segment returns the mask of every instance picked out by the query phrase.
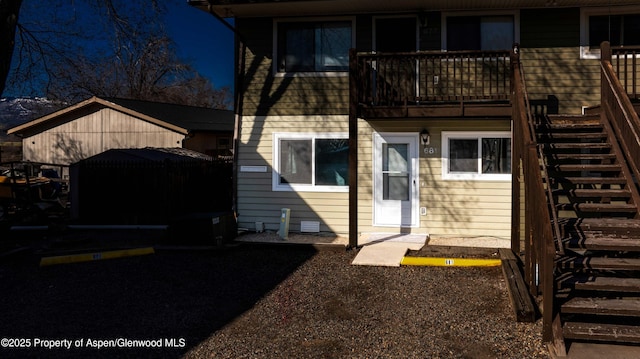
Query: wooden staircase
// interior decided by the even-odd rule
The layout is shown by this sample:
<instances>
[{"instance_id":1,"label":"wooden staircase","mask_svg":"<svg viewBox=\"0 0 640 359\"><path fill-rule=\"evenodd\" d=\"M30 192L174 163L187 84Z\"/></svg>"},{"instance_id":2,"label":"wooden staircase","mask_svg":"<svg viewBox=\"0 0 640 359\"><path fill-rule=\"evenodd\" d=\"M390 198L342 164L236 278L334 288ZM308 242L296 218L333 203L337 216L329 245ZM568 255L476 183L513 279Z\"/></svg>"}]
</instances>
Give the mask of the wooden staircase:
<instances>
[{"instance_id":1,"label":"wooden staircase","mask_svg":"<svg viewBox=\"0 0 640 359\"><path fill-rule=\"evenodd\" d=\"M552 222L560 237L555 264L555 306L559 320L554 323L554 336L560 336L569 341L583 341L640 344L640 225L637 188L622 158L620 150L611 132L600 120L600 115L570 116L548 115L538 119L536 127L536 139L543 150L544 164L547 171L546 185Z\"/></svg>"}]
</instances>

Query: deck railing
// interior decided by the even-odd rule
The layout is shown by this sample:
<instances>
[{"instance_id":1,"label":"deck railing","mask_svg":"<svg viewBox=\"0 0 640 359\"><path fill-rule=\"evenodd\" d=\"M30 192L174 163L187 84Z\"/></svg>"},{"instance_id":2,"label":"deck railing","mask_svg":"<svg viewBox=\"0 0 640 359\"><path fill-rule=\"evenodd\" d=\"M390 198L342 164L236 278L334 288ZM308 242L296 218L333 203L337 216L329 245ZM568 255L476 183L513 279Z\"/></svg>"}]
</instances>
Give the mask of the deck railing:
<instances>
[{"instance_id":1,"label":"deck railing","mask_svg":"<svg viewBox=\"0 0 640 359\"><path fill-rule=\"evenodd\" d=\"M629 97L633 100L640 100L640 71L638 71L638 66L640 65L640 61L638 61L638 56L640 56L640 47L636 46L632 47L616 47L612 48L609 54L609 60L622 86Z\"/></svg>"},{"instance_id":2,"label":"deck railing","mask_svg":"<svg viewBox=\"0 0 640 359\"><path fill-rule=\"evenodd\" d=\"M487 100L497 100L508 101L510 97L510 51L470 51L395 53L358 53L357 58L358 88L358 103L369 106L391 106L439 102L453 102Z\"/></svg>"},{"instance_id":3,"label":"deck railing","mask_svg":"<svg viewBox=\"0 0 640 359\"><path fill-rule=\"evenodd\" d=\"M621 60L621 51L615 50L618 55L614 56L608 42L603 42L601 46L601 103L603 115L603 121L614 130L617 139L628 166L623 167L623 171L629 171L636 180L632 181L637 184L640 179L640 119L630 99L638 94L629 91L634 91L637 85L635 78L638 73L635 55L629 65L620 66L621 61L625 62L628 56L624 55L624 60ZM640 203L640 195L637 187L630 188L634 203ZM631 88L627 85L625 79L633 77Z\"/></svg>"},{"instance_id":4,"label":"deck railing","mask_svg":"<svg viewBox=\"0 0 640 359\"><path fill-rule=\"evenodd\" d=\"M555 310L554 305L554 261L558 245L554 241L554 235L548 202L543 179L547 175L542 160L541 149L537 143L535 135L535 122L526 91L524 72L517 56L515 56L512 66L513 95L512 99L513 123L513 147L512 161L513 181L512 186L514 203L523 202L525 206L524 215L524 261L525 279L532 295L537 296L542 295L543 329L543 337L544 341L550 341L553 336L552 326ZM512 222L516 228L520 228L521 220L519 210L513 212ZM519 192L521 182L524 187L524 193ZM518 240L520 235L517 230L513 234ZM511 248L518 251L520 248Z\"/></svg>"}]
</instances>

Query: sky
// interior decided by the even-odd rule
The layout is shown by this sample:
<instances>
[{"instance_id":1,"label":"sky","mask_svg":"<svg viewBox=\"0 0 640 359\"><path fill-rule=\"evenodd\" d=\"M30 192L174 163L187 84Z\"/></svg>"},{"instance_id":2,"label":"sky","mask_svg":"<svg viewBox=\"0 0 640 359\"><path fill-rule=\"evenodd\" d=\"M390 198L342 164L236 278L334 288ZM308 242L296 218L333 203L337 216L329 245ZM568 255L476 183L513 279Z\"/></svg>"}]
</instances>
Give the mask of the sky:
<instances>
[{"instance_id":1,"label":"sky","mask_svg":"<svg viewBox=\"0 0 640 359\"><path fill-rule=\"evenodd\" d=\"M233 89L233 56L234 52L233 45L234 41L232 31L224 25L214 16L206 12L188 5L187 0L161 0L167 8L166 27L169 35L175 42L179 57L189 63L203 76L209 79L216 88L227 86ZM21 9L20 22L39 21L38 9L40 0L25 0ZM5 91L4 97L20 97L24 95L9 87ZM81 3L75 3L75 9L82 9ZM14 52L14 63L16 54Z\"/></svg>"},{"instance_id":2,"label":"sky","mask_svg":"<svg viewBox=\"0 0 640 359\"><path fill-rule=\"evenodd\" d=\"M168 0L169 12L167 25L169 33L176 43L179 49L179 55L189 60L200 73L211 80L215 87L233 86L233 32L223 25L217 18L210 14L188 5L186 0Z\"/></svg>"}]
</instances>

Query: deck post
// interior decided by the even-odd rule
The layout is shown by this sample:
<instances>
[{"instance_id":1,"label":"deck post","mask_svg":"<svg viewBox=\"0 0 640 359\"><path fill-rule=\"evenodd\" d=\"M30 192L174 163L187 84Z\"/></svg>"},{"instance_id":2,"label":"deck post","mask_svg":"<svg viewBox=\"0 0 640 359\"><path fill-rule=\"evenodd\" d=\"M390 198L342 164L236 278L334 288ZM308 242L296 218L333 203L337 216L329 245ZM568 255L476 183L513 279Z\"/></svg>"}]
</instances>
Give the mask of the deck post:
<instances>
[{"instance_id":1,"label":"deck post","mask_svg":"<svg viewBox=\"0 0 640 359\"><path fill-rule=\"evenodd\" d=\"M522 110L518 104L520 93L515 89L522 84L515 82L520 79L519 74L519 46L516 42L511 50L510 67L510 82L512 114L511 120L512 140L512 163L511 167L512 175L512 213L511 249L518 256L521 250L520 245L520 230L521 226L520 209L520 200L521 196L520 185L520 175L521 165L519 148L520 144L513 142L523 140L520 135L522 133L519 129L520 124L519 121L521 115L520 111Z\"/></svg>"},{"instance_id":2,"label":"deck post","mask_svg":"<svg viewBox=\"0 0 640 359\"><path fill-rule=\"evenodd\" d=\"M352 47L349 51L349 149L349 241L349 247L354 248L358 246L358 153L358 134L357 125L358 103L357 93L358 79L357 52Z\"/></svg>"}]
</instances>

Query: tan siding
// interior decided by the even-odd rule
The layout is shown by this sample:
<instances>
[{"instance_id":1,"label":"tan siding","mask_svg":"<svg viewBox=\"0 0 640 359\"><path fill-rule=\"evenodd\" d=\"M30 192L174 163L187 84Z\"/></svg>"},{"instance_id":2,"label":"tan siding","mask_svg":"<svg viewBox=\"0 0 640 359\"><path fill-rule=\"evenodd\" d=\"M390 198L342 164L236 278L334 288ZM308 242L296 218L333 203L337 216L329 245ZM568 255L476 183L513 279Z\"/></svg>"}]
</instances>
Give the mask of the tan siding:
<instances>
[{"instance_id":1,"label":"tan siding","mask_svg":"<svg viewBox=\"0 0 640 359\"><path fill-rule=\"evenodd\" d=\"M238 167L245 166L266 166L268 172L238 172L238 225L254 231L256 221L264 222L267 230L275 230L279 228L281 208L291 208L290 231L300 231L300 221L319 221L321 231L344 234L348 233L348 192L296 192L272 190L273 134L288 132L318 133L335 132L348 133L348 120L346 116L244 116L242 120L242 128L240 136L239 157Z\"/></svg>"},{"instance_id":2,"label":"tan siding","mask_svg":"<svg viewBox=\"0 0 640 359\"><path fill-rule=\"evenodd\" d=\"M580 23L580 9L576 7L572 8L554 8L534 9L525 9L521 10L520 15L521 45L530 48L542 48L575 46L578 44L580 35L579 29Z\"/></svg>"},{"instance_id":3,"label":"tan siding","mask_svg":"<svg viewBox=\"0 0 640 359\"><path fill-rule=\"evenodd\" d=\"M598 60L580 59L580 8L555 8L553 9L530 9L521 11L521 59L525 69L525 76L530 99L534 101L543 101L551 98L553 102L557 102L558 112L576 114L580 113L583 106L591 106L596 105L600 102L599 77L599 67Z\"/></svg>"},{"instance_id":4,"label":"tan siding","mask_svg":"<svg viewBox=\"0 0 640 359\"><path fill-rule=\"evenodd\" d=\"M313 76L293 77L274 76L272 67L273 53L273 19L253 19L237 19L237 26L244 35L247 48L245 59L245 67L246 77L243 111L243 115L291 115L306 114L335 115L348 113L348 77L342 76L317 77Z\"/></svg>"},{"instance_id":5,"label":"tan siding","mask_svg":"<svg viewBox=\"0 0 640 359\"><path fill-rule=\"evenodd\" d=\"M437 150L434 155L425 155L422 151L420 157L420 207L427 207L427 216L420 216L419 228L406 229L413 233L429 233L432 237L447 236L469 237L484 236L510 238L511 194L511 181L462 181L442 180L441 175L441 131L510 131L510 122L506 120L483 121L473 120L429 120L427 121L388 121L375 123L377 132L418 132L424 128L428 129L431 135L431 146ZM382 232L398 231L398 229L372 226L372 219L373 206L372 201L372 134L374 129L365 121L359 120L359 127L359 202L358 224L361 232Z\"/></svg>"},{"instance_id":6,"label":"tan siding","mask_svg":"<svg viewBox=\"0 0 640 359\"><path fill-rule=\"evenodd\" d=\"M525 76L527 83L527 90L531 100L543 100L555 95L559 106L559 113L579 114L584 106L593 106L599 104L600 99L599 80L599 67L598 60L588 59L580 59L580 50L577 46L570 48L542 48L530 49L526 48L522 50L522 61L525 67Z\"/></svg>"}]
</instances>

